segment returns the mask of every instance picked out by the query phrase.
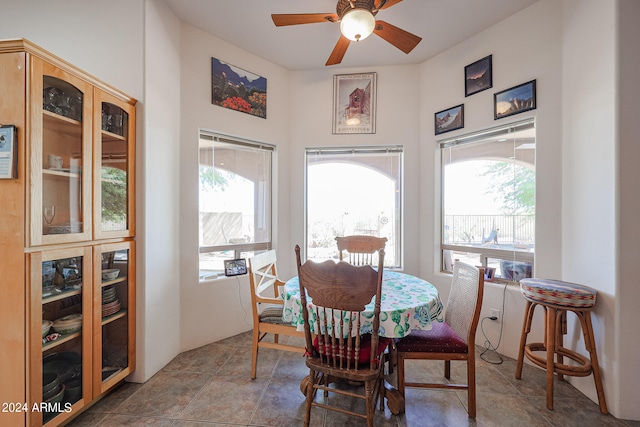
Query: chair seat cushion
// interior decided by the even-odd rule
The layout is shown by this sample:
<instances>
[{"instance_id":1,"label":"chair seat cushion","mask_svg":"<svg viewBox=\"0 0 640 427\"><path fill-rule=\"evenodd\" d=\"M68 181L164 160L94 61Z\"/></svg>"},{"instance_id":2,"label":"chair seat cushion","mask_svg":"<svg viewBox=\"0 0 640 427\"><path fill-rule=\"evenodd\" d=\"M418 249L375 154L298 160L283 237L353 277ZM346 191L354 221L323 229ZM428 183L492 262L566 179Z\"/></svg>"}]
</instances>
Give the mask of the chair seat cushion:
<instances>
[{"instance_id":1,"label":"chair seat cushion","mask_svg":"<svg viewBox=\"0 0 640 427\"><path fill-rule=\"evenodd\" d=\"M443 353L468 353L468 347L464 340L445 322L432 322L432 330L413 330L408 336L396 340L396 347L398 352L420 352Z\"/></svg>"},{"instance_id":2,"label":"chair seat cushion","mask_svg":"<svg viewBox=\"0 0 640 427\"><path fill-rule=\"evenodd\" d=\"M371 351L371 334L365 334L361 336L359 357L358 358L358 364L364 364L369 363ZM391 343L391 338L379 337L377 356L380 356ZM320 350L317 336L316 336L313 343L314 347L319 354ZM324 354L328 356L331 355L331 349L326 346ZM355 361L355 355L353 349L350 360ZM346 357L346 347L343 351L343 357Z\"/></svg>"},{"instance_id":3,"label":"chair seat cushion","mask_svg":"<svg viewBox=\"0 0 640 427\"><path fill-rule=\"evenodd\" d=\"M260 322L270 323L275 324L283 324L282 318L283 314L283 305L274 304L272 305L266 305L262 312L260 313L259 318Z\"/></svg>"},{"instance_id":4,"label":"chair seat cushion","mask_svg":"<svg viewBox=\"0 0 640 427\"><path fill-rule=\"evenodd\" d=\"M581 285L557 280L534 278L527 278L520 281L521 292L526 299L538 303L570 308L576 308L581 309L590 308L595 305L597 291L591 288Z\"/></svg>"}]
</instances>

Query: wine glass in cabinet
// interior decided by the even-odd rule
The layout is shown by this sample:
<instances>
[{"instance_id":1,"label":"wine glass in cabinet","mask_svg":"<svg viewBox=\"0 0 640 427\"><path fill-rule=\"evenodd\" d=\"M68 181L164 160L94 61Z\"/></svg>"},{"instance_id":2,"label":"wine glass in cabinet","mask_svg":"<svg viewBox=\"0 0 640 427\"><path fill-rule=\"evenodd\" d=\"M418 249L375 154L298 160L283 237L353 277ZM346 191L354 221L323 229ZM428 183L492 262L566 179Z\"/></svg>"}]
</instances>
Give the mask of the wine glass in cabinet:
<instances>
[{"instance_id":1,"label":"wine glass in cabinet","mask_svg":"<svg viewBox=\"0 0 640 427\"><path fill-rule=\"evenodd\" d=\"M92 327L92 247L80 247L28 253L30 269L30 340L29 345L30 359L28 399L32 410L35 404L39 409L29 411L29 426L58 425L66 421L92 399L91 375L92 347L91 331Z\"/></svg>"},{"instance_id":2,"label":"wine glass in cabinet","mask_svg":"<svg viewBox=\"0 0 640 427\"><path fill-rule=\"evenodd\" d=\"M29 193L31 210L30 223L29 246L86 241L91 239L91 163L92 147L91 130L94 87L81 79L34 56L32 60L33 77L30 89L31 111L30 143L28 149L31 189Z\"/></svg>"}]
</instances>

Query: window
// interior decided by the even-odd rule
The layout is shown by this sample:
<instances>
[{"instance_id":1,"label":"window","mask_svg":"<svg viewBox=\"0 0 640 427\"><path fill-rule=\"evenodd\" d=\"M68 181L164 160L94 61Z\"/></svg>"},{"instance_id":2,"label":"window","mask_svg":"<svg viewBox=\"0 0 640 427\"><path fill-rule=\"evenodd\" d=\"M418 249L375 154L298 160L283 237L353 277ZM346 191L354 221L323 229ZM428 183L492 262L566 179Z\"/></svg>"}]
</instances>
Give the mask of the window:
<instances>
[{"instance_id":1,"label":"window","mask_svg":"<svg viewBox=\"0 0 640 427\"><path fill-rule=\"evenodd\" d=\"M339 259L335 237L350 235L370 235L387 238L385 253L385 266L401 268L402 261L401 243L402 205L402 176L403 150L402 146L384 146L386 147L310 148L306 149L306 258L316 260Z\"/></svg>"},{"instance_id":2,"label":"window","mask_svg":"<svg viewBox=\"0 0 640 427\"><path fill-rule=\"evenodd\" d=\"M272 240L271 229L272 207L272 162L273 146L216 134L200 132L199 143L199 258L200 280L213 278L224 274L224 260L241 258L251 256L253 251L270 249Z\"/></svg>"},{"instance_id":3,"label":"window","mask_svg":"<svg viewBox=\"0 0 640 427\"><path fill-rule=\"evenodd\" d=\"M532 276L535 250L535 149L536 145L535 128L533 119L452 139L440 141L442 160L442 232L441 243L443 271L452 271L452 261L458 259L476 265L495 268L494 277L498 280L518 281L523 278Z\"/></svg>"}]
</instances>

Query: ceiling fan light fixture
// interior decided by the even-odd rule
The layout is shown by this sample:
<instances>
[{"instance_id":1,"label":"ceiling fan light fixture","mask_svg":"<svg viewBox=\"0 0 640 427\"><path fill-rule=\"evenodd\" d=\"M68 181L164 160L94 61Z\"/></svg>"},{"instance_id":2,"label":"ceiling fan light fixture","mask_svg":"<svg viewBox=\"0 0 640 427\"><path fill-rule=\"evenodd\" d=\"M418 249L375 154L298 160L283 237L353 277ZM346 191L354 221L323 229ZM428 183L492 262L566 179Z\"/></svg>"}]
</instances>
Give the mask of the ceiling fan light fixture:
<instances>
[{"instance_id":1,"label":"ceiling fan light fixture","mask_svg":"<svg viewBox=\"0 0 640 427\"><path fill-rule=\"evenodd\" d=\"M369 10L361 8L353 8L345 13L342 17L340 24L340 28L343 35L348 39L354 41L360 41L372 34L375 27L375 18L372 12Z\"/></svg>"}]
</instances>

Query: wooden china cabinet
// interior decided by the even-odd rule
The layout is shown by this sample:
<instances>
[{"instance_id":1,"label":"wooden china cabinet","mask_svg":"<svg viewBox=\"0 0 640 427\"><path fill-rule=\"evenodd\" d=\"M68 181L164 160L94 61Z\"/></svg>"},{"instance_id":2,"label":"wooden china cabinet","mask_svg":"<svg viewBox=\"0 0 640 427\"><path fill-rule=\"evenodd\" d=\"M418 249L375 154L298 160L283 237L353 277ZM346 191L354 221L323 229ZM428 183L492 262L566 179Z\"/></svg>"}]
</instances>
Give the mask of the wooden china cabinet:
<instances>
[{"instance_id":1,"label":"wooden china cabinet","mask_svg":"<svg viewBox=\"0 0 640 427\"><path fill-rule=\"evenodd\" d=\"M0 425L53 426L64 424L119 383L135 369L135 100L121 92L24 39L0 40L0 125L16 127L13 141L0 141L0 173L3 167L3 150L16 150L15 175L0 180L0 268L3 296L0 300L0 332L3 342L0 352L0 375L3 385L0 389Z\"/></svg>"}]
</instances>

